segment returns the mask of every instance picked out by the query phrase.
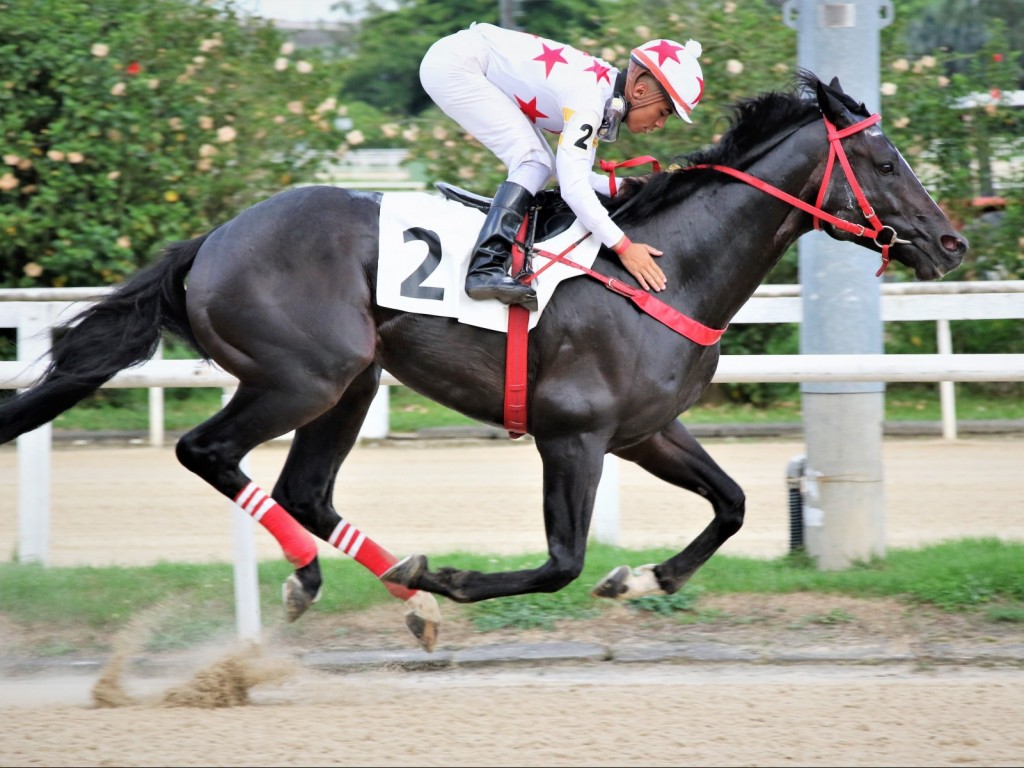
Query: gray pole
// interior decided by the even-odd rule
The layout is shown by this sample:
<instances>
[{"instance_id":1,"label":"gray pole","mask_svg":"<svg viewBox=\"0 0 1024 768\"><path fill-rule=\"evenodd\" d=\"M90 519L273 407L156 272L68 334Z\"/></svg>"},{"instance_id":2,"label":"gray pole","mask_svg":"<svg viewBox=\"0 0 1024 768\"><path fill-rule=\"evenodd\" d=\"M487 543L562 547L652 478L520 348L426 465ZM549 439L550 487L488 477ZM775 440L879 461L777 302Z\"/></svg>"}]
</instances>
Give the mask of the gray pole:
<instances>
[{"instance_id":1,"label":"gray pole","mask_svg":"<svg viewBox=\"0 0 1024 768\"><path fill-rule=\"evenodd\" d=\"M870 383L808 383L801 386L806 452L806 471L804 521L806 550L823 570L840 569L885 553L882 435L884 412L884 382ZM802 236L798 245L803 314L800 332L801 352L811 354L883 353L880 278L874 277L880 262L879 255L852 244L836 241L819 231ZM880 98L879 65L879 30L892 21L892 3L887 0L857 0L839 3L817 0L788 0L783 6L784 23L798 30L798 65L813 72L826 83L837 75L844 90L863 102L872 113L878 111ZM838 176L832 183L843 183L841 169Z\"/></svg>"}]
</instances>

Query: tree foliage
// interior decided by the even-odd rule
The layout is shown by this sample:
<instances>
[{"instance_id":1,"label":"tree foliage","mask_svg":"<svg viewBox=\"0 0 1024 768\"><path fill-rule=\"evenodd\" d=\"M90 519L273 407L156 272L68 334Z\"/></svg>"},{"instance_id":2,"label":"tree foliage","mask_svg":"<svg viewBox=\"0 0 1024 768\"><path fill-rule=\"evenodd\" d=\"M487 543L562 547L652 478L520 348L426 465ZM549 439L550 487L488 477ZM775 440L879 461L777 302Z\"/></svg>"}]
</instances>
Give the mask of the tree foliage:
<instances>
[{"instance_id":1,"label":"tree foliage","mask_svg":"<svg viewBox=\"0 0 1024 768\"><path fill-rule=\"evenodd\" d=\"M467 27L473 22L487 22L497 24L501 22L499 4L493 0L399 0L384 7L377 3L369 4L370 15L361 24L354 43L354 55L341 82L342 91L348 98L357 98L391 114L416 115L431 107L432 102L419 83L418 70L420 61L432 43L442 37ZM599 29L601 22L600 11L602 0L520 0L517 13L510 20L518 26L528 24L529 32L558 39L571 30L582 31Z\"/></svg>"},{"instance_id":2,"label":"tree foliage","mask_svg":"<svg viewBox=\"0 0 1024 768\"><path fill-rule=\"evenodd\" d=\"M202 231L259 198L313 174L316 150L335 149L344 142L334 123L338 109L329 62L316 50L297 51L269 22L241 17L232 6L171 0L0 0L0 229L0 283L12 287L104 284L118 281L148 259L158 244Z\"/></svg>"}]
</instances>

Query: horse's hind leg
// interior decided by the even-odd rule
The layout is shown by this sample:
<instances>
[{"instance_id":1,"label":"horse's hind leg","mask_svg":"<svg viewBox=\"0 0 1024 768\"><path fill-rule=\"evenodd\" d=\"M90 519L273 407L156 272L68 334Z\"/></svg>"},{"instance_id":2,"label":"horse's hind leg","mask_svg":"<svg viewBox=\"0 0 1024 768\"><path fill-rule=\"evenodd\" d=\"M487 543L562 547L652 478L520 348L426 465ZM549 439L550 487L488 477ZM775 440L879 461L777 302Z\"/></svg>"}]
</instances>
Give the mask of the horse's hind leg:
<instances>
[{"instance_id":1,"label":"horse's hind leg","mask_svg":"<svg viewBox=\"0 0 1024 768\"><path fill-rule=\"evenodd\" d=\"M673 594L742 526L745 510L745 497L741 489L705 451L680 422L675 421L661 432L643 443L617 453L620 458L631 460L661 479L707 498L713 507L714 516L711 522L684 550L660 564L644 566L634 570L625 565L615 569L592 589L593 596L622 599L638 597L647 594Z\"/></svg>"},{"instance_id":2,"label":"horse's hind leg","mask_svg":"<svg viewBox=\"0 0 1024 768\"><path fill-rule=\"evenodd\" d=\"M281 545L286 558L295 566L304 583L319 585L321 581L315 540L284 508L268 495L241 470L241 460L255 447L304 424L332 407L341 395L340 385L316 379L292 390L272 389L241 384L225 408L185 435L177 443L176 454L180 463L244 509L267 529Z\"/></svg>"},{"instance_id":3,"label":"horse's hind leg","mask_svg":"<svg viewBox=\"0 0 1024 768\"><path fill-rule=\"evenodd\" d=\"M342 464L357 441L359 431L378 388L380 368L372 365L355 379L335 406L312 422L296 430L289 453L273 492L273 498L281 504L306 528L358 562L378 577L396 562L396 558L349 522L342 519L334 508L333 495L336 478ZM432 651L436 642L440 620L440 612L434 595L383 582L390 594L406 603L406 625L426 651ZM299 570L285 584L285 597L289 614L302 614L313 600L320 587L318 569L315 583L310 580L313 575Z\"/></svg>"}]
</instances>

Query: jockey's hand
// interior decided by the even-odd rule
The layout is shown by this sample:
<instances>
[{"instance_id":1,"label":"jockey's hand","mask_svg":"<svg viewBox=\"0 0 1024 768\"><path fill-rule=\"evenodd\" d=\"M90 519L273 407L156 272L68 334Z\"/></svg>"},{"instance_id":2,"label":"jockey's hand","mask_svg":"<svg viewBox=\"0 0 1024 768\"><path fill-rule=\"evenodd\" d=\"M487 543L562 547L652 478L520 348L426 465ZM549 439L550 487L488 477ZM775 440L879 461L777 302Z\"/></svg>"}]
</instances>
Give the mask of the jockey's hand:
<instances>
[{"instance_id":1,"label":"jockey's hand","mask_svg":"<svg viewBox=\"0 0 1024 768\"><path fill-rule=\"evenodd\" d=\"M666 285L666 278L662 270L654 261L654 257L663 255L661 251L647 244L631 242L625 249L618 253L621 263L640 285L645 290L662 291Z\"/></svg>"}]
</instances>

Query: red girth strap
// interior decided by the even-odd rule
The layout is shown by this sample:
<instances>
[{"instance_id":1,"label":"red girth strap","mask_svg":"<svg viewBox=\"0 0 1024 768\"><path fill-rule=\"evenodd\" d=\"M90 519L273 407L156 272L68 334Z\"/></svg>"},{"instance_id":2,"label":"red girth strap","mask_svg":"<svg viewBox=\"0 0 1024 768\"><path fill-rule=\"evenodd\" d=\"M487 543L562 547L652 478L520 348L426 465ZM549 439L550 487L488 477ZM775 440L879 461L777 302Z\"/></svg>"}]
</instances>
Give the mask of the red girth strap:
<instances>
[{"instance_id":1,"label":"red girth strap","mask_svg":"<svg viewBox=\"0 0 1024 768\"><path fill-rule=\"evenodd\" d=\"M510 305L508 309L508 329L506 343L506 366L504 412L504 425L512 439L520 437L527 432L527 359L529 310L519 305ZM529 216L533 213L526 216L512 245L511 275L516 276L522 273L525 263L523 247L528 229Z\"/></svg>"}]
</instances>

